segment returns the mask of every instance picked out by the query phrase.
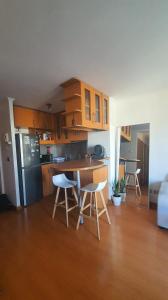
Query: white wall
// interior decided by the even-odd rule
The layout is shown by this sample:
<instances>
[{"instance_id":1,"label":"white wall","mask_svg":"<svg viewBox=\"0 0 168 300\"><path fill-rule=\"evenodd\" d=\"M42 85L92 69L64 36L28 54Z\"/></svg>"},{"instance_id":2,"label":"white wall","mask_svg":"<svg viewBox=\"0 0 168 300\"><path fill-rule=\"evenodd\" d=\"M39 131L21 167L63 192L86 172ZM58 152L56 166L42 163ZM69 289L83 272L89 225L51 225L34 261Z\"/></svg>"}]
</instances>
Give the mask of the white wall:
<instances>
[{"instance_id":1,"label":"white wall","mask_svg":"<svg viewBox=\"0 0 168 300\"><path fill-rule=\"evenodd\" d=\"M13 112L13 100L12 98L8 98L1 101L0 102L0 117L1 123L0 132L1 157L2 169L1 168L2 176L3 176L1 184L3 187L3 192L7 194L9 198L9 199L15 206L19 206L20 205L20 201L18 185L17 164L16 156L15 135L14 127ZM6 143L4 140L4 134L5 134L8 133L11 144Z\"/></svg>"},{"instance_id":2,"label":"white wall","mask_svg":"<svg viewBox=\"0 0 168 300\"><path fill-rule=\"evenodd\" d=\"M168 115L168 93L163 93L161 94L156 94L144 95L128 99L121 99L115 102L115 125L118 126L132 125L146 123L150 123L150 146L149 169L150 196L150 200L154 202L157 201L157 192L159 188L160 184L168 175Z\"/></svg>"}]
</instances>

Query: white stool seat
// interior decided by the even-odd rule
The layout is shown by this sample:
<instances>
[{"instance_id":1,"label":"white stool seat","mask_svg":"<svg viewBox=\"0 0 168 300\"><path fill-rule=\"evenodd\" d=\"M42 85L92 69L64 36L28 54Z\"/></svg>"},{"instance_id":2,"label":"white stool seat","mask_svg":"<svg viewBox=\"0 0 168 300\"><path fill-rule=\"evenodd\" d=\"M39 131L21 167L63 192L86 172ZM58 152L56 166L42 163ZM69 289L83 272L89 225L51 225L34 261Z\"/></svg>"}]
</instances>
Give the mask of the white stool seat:
<instances>
[{"instance_id":1,"label":"white stool seat","mask_svg":"<svg viewBox=\"0 0 168 300\"><path fill-rule=\"evenodd\" d=\"M64 175L66 174L58 174L60 175L56 175L52 177L53 183L56 186L62 188L71 188L77 185L77 182L72 180L70 180Z\"/></svg>"},{"instance_id":2,"label":"white stool seat","mask_svg":"<svg viewBox=\"0 0 168 300\"><path fill-rule=\"evenodd\" d=\"M78 220L76 229L78 230L79 228L80 221L82 217L92 218L93 200L93 195L94 197L94 204L96 215L97 231L98 239L100 240L99 218L103 213L106 213L106 216L109 224L111 224L105 201L104 198L102 190L103 190L107 182L107 179L106 181L98 183L99 184L91 183L81 188L81 192L82 190L84 193L82 201L82 203ZM101 193L100 194L100 198L102 202L103 205L103 209L99 210L98 208L97 199L97 192ZM88 192L90 195L90 201L89 203L85 205L86 199ZM89 216L83 213L87 209L90 208L90 214Z\"/></svg>"},{"instance_id":3,"label":"white stool seat","mask_svg":"<svg viewBox=\"0 0 168 300\"><path fill-rule=\"evenodd\" d=\"M61 206L65 208L66 212L66 218L67 228L69 225L68 213L76 207L78 206L78 200L77 195L75 189L76 184L77 186L77 182L72 180L70 180L64 175L66 174L60 174L52 177L53 184L57 187L56 197L55 200L53 212L52 217L54 219L57 206ZM70 189L68 188L72 188L72 190L76 203L74 206L70 207L68 207L68 200L67 193L67 189ZM60 188L64 189L65 195L65 200L58 202L59 192L60 192Z\"/></svg>"},{"instance_id":4,"label":"white stool seat","mask_svg":"<svg viewBox=\"0 0 168 300\"><path fill-rule=\"evenodd\" d=\"M126 175L136 175L140 174L141 170L142 169L137 169L136 171L128 172L127 171Z\"/></svg>"},{"instance_id":5,"label":"white stool seat","mask_svg":"<svg viewBox=\"0 0 168 300\"><path fill-rule=\"evenodd\" d=\"M104 189L105 186L107 182L107 180L105 181L97 184L95 183L91 183L81 188L81 191L88 192L99 192Z\"/></svg>"}]
</instances>

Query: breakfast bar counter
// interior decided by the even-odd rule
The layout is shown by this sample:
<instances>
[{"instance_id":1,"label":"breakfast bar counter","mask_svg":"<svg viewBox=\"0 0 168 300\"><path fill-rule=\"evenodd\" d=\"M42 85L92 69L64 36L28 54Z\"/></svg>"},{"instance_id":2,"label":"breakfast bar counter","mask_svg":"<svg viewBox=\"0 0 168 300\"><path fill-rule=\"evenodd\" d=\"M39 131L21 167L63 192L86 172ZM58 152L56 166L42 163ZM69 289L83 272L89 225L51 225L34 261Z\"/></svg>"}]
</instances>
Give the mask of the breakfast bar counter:
<instances>
[{"instance_id":1,"label":"breakfast bar counter","mask_svg":"<svg viewBox=\"0 0 168 300\"><path fill-rule=\"evenodd\" d=\"M56 172L73 172L74 174L74 179L77 180L77 184L78 194L80 205L81 203L81 194L80 190L81 186L84 186L90 183L98 183L104 181L108 179L108 168L102 161L94 160L90 161L89 159L85 159L83 160L67 161L62 163L54 164L52 164L52 170ZM107 184L103 191L104 196L106 203L108 199L108 187ZM98 207L102 207L101 201L98 194Z\"/></svg>"},{"instance_id":2,"label":"breakfast bar counter","mask_svg":"<svg viewBox=\"0 0 168 300\"><path fill-rule=\"evenodd\" d=\"M90 161L89 159L86 159L82 160L77 160L67 161L60 163L58 163L52 166L57 170L62 171L68 171L75 172L73 171L91 170L99 168L101 168L104 164L103 162L95 160Z\"/></svg>"}]
</instances>

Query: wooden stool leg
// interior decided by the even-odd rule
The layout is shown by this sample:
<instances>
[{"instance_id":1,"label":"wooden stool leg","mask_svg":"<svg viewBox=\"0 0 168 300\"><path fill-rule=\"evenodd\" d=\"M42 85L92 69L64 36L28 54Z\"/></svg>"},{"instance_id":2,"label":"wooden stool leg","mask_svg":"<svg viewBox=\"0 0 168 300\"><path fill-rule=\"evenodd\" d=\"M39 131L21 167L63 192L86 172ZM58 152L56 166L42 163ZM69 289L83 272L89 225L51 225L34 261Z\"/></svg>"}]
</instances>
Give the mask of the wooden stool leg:
<instances>
[{"instance_id":1,"label":"wooden stool leg","mask_svg":"<svg viewBox=\"0 0 168 300\"><path fill-rule=\"evenodd\" d=\"M105 211L107 218L109 224L111 224L110 218L108 212L106 204L104 198L103 193L104 192L100 191L101 198Z\"/></svg>"},{"instance_id":2,"label":"wooden stool leg","mask_svg":"<svg viewBox=\"0 0 168 300\"><path fill-rule=\"evenodd\" d=\"M72 187L73 194L77 204L78 206L78 198L74 187Z\"/></svg>"},{"instance_id":3,"label":"wooden stool leg","mask_svg":"<svg viewBox=\"0 0 168 300\"><path fill-rule=\"evenodd\" d=\"M80 219L81 221L81 216L83 212L83 209L85 202L87 194L87 192L84 192L83 201L82 199L82 204L79 215L77 224L76 229L77 231L79 229Z\"/></svg>"},{"instance_id":4,"label":"wooden stool leg","mask_svg":"<svg viewBox=\"0 0 168 300\"><path fill-rule=\"evenodd\" d=\"M52 217L54 219L57 206L58 200L60 189L60 187L57 188L57 189L55 201L54 206Z\"/></svg>"},{"instance_id":5,"label":"wooden stool leg","mask_svg":"<svg viewBox=\"0 0 168 300\"><path fill-rule=\"evenodd\" d=\"M100 234L99 221L98 209L97 204L97 196L95 191L94 195L95 193L95 201L96 215L97 231L98 238L100 241Z\"/></svg>"},{"instance_id":6,"label":"wooden stool leg","mask_svg":"<svg viewBox=\"0 0 168 300\"><path fill-rule=\"evenodd\" d=\"M67 194L67 190L65 187L65 201L66 215L66 220L67 228L69 225L68 212L68 203Z\"/></svg>"},{"instance_id":7,"label":"wooden stool leg","mask_svg":"<svg viewBox=\"0 0 168 300\"><path fill-rule=\"evenodd\" d=\"M90 218L92 215L92 191L90 194Z\"/></svg>"}]
</instances>

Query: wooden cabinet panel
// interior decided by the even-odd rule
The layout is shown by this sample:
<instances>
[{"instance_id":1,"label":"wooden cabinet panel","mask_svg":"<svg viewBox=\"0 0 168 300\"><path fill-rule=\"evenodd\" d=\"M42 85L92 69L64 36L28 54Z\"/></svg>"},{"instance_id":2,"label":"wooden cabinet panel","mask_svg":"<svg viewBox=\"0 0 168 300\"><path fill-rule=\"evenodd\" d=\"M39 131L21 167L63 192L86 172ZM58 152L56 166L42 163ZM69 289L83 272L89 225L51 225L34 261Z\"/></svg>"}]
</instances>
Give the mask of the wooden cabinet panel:
<instances>
[{"instance_id":1,"label":"wooden cabinet panel","mask_svg":"<svg viewBox=\"0 0 168 300\"><path fill-rule=\"evenodd\" d=\"M42 129L44 130L53 131L56 129L54 116L53 114L40 111L22 107L16 106L14 106L14 119L15 127L26 128Z\"/></svg>"},{"instance_id":2,"label":"wooden cabinet panel","mask_svg":"<svg viewBox=\"0 0 168 300\"><path fill-rule=\"evenodd\" d=\"M33 110L26 108L14 106L14 122L16 129L17 127L20 128L33 128L34 126L34 119Z\"/></svg>"},{"instance_id":3,"label":"wooden cabinet panel","mask_svg":"<svg viewBox=\"0 0 168 300\"><path fill-rule=\"evenodd\" d=\"M92 121L93 123L93 128L98 129L102 129L103 120L102 117L103 119L103 114L102 109L103 111L102 102L102 95L99 91L95 90L93 92L93 117Z\"/></svg>"},{"instance_id":4,"label":"wooden cabinet panel","mask_svg":"<svg viewBox=\"0 0 168 300\"><path fill-rule=\"evenodd\" d=\"M56 143L59 144L64 144L69 143L69 139L68 132L65 128L64 130L65 124L65 116L61 114L63 113L61 111L60 113L56 113L55 115L56 129Z\"/></svg>"},{"instance_id":5,"label":"wooden cabinet panel","mask_svg":"<svg viewBox=\"0 0 168 300\"><path fill-rule=\"evenodd\" d=\"M85 127L91 128L93 127L94 113L93 99L94 95L93 92L93 88L88 85L84 83L81 83L81 90L82 108L82 125Z\"/></svg>"},{"instance_id":6,"label":"wooden cabinet panel","mask_svg":"<svg viewBox=\"0 0 168 300\"><path fill-rule=\"evenodd\" d=\"M102 97L102 106L103 122L103 129L108 130L109 128L109 97L103 94Z\"/></svg>"},{"instance_id":7,"label":"wooden cabinet panel","mask_svg":"<svg viewBox=\"0 0 168 300\"><path fill-rule=\"evenodd\" d=\"M52 178L53 174L52 173L51 168L53 164L46 164L41 166L42 170L42 175L43 191L43 197L45 197L50 195L54 193L55 189L52 182Z\"/></svg>"}]
</instances>

